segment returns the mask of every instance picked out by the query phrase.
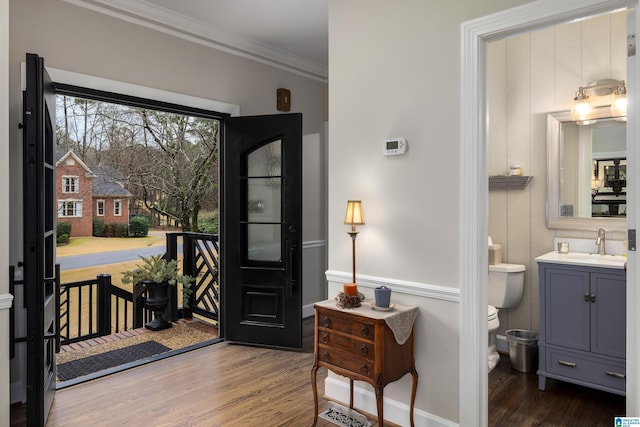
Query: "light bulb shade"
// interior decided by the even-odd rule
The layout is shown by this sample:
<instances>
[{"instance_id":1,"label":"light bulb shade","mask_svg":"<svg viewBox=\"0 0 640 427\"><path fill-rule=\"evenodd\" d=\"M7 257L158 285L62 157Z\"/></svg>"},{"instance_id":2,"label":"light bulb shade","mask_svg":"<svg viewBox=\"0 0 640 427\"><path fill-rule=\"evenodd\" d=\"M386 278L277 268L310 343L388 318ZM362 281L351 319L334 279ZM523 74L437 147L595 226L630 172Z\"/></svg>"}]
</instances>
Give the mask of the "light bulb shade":
<instances>
[{"instance_id":1,"label":"light bulb shade","mask_svg":"<svg viewBox=\"0 0 640 427\"><path fill-rule=\"evenodd\" d=\"M620 93L616 92L613 96L613 99L611 105L611 113L613 117L619 120L626 120L627 112L627 100L626 93Z\"/></svg>"},{"instance_id":2,"label":"light bulb shade","mask_svg":"<svg viewBox=\"0 0 640 427\"><path fill-rule=\"evenodd\" d=\"M362 212L361 200L349 200L347 206L347 210L344 222L344 224L349 225L361 225L365 224Z\"/></svg>"},{"instance_id":3,"label":"light bulb shade","mask_svg":"<svg viewBox=\"0 0 640 427\"><path fill-rule=\"evenodd\" d=\"M576 93L576 95L571 112L571 116L573 121L580 122L588 122L592 115L593 111L593 107L590 102L588 96L581 90Z\"/></svg>"}]
</instances>

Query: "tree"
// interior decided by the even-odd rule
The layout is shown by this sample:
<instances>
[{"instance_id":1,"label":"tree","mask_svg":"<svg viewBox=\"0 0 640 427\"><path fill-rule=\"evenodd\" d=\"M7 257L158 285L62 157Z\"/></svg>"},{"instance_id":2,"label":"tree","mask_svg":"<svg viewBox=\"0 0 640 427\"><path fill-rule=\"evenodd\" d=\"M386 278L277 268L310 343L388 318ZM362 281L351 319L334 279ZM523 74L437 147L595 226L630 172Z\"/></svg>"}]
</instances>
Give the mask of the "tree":
<instances>
[{"instance_id":1,"label":"tree","mask_svg":"<svg viewBox=\"0 0 640 427\"><path fill-rule=\"evenodd\" d=\"M134 146L129 146L126 152L128 176L128 182L141 190L142 199L147 208L179 222L185 231L197 231L198 215L202 207L203 199L211 194L213 189L217 194L217 172L219 128L219 121L189 116L139 109L138 111L144 131L142 140Z\"/></svg>"},{"instance_id":2,"label":"tree","mask_svg":"<svg viewBox=\"0 0 640 427\"><path fill-rule=\"evenodd\" d=\"M66 150L72 149L86 163L93 166L102 165L110 166L120 173L128 190L150 210L178 222L184 231L197 231L198 216L203 206L217 209L219 124L218 120L63 96L58 96L58 124L57 133L59 144Z\"/></svg>"}]
</instances>

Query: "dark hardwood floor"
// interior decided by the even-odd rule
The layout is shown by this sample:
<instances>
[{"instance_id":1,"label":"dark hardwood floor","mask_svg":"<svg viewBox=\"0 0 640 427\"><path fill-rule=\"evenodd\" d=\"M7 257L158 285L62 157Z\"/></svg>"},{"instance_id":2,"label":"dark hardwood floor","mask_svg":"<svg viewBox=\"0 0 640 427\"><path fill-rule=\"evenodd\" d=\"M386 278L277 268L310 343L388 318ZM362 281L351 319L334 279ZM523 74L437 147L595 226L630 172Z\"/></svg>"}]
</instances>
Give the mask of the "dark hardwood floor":
<instances>
[{"instance_id":1,"label":"dark hardwood floor","mask_svg":"<svg viewBox=\"0 0 640 427\"><path fill-rule=\"evenodd\" d=\"M614 416L625 416L625 397L547 378L545 391L538 390L538 376L534 373L527 374L512 370L508 356L502 356L499 364L489 376L489 425L510 427L545 426L578 426L583 427L614 426Z\"/></svg>"},{"instance_id":2,"label":"dark hardwood floor","mask_svg":"<svg viewBox=\"0 0 640 427\"><path fill-rule=\"evenodd\" d=\"M240 426L308 426L312 419L313 403L310 381L310 371L313 360L313 330L311 321L306 319L304 350L298 353L220 343L127 371L58 391L47 426L104 426L123 425L203 426L219 425ZM613 416L625 414L625 397L548 379L546 392L538 391L536 374L523 374L511 369L509 358L503 356L498 366L489 376L489 426L613 426ZM12 407L12 426L24 425L24 408ZM322 368L318 378L319 394L323 393L326 370ZM320 398L321 411L327 408L329 402ZM318 427L330 427L330 423L320 420ZM428 378L428 373L421 373L421 380Z\"/></svg>"}]
</instances>

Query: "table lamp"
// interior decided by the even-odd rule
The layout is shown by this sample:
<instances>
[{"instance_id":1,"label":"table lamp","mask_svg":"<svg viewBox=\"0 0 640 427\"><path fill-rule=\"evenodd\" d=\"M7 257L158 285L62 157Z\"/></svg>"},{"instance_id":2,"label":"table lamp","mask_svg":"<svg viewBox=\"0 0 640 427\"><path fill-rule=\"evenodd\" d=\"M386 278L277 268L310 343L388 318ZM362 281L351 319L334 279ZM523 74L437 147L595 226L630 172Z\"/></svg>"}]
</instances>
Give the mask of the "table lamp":
<instances>
[{"instance_id":1,"label":"table lamp","mask_svg":"<svg viewBox=\"0 0 640 427\"><path fill-rule=\"evenodd\" d=\"M349 200L347 206L347 210L344 222L345 225L351 225L351 229L348 233L352 240L352 283L346 284L344 286L344 292L346 295L355 296L358 294L356 282L356 237L358 233L356 229L356 225L365 225L362 213L361 200Z\"/></svg>"}]
</instances>

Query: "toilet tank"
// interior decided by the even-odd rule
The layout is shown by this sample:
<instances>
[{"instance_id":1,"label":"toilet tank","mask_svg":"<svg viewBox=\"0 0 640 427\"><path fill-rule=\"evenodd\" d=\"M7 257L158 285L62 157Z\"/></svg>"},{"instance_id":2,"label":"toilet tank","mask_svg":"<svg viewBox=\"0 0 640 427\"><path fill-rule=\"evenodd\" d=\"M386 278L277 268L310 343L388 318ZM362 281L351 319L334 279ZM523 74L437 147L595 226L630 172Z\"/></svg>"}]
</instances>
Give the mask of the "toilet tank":
<instances>
[{"instance_id":1,"label":"toilet tank","mask_svg":"<svg viewBox=\"0 0 640 427\"><path fill-rule=\"evenodd\" d=\"M525 266L520 264L514 264L500 263L502 264L489 265L488 286L488 303L498 308L510 308L518 306L522 298L524 278Z\"/></svg>"}]
</instances>

